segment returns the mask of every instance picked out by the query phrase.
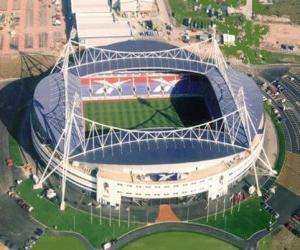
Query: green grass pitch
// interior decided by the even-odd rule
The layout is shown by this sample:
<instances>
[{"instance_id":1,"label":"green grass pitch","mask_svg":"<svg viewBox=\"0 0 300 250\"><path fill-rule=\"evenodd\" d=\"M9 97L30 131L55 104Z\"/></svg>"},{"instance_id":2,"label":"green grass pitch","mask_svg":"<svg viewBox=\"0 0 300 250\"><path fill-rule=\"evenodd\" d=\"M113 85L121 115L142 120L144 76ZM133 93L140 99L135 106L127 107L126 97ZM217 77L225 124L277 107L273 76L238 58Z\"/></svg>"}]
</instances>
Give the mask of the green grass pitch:
<instances>
[{"instance_id":1,"label":"green grass pitch","mask_svg":"<svg viewBox=\"0 0 300 250\"><path fill-rule=\"evenodd\" d=\"M53 236L45 235L38 240L36 245L34 245L33 250L51 250L55 249L56 250L84 250L86 249L82 242L78 239L72 237L62 236Z\"/></svg>"},{"instance_id":2,"label":"green grass pitch","mask_svg":"<svg viewBox=\"0 0 300 250\"><path fill-rule=\"evenodd\" d=\"M122 128L133 129L159 127L185 127L199 124L206 121L210 118L205 104L202 97L178 97L170 99L169 98L159 99L140 99L122 100L85 102L84 109L85 117L94 121L108 125Z\"/></svg>"},{"instance_id":3,"label":"green grass pitch","mask_svg":"<svg viewBox=\"0 0 300 250\"><path fill-rule=\"evenodd\" d=\"M228 243L206 235L188 232L165 232L161 233L158 233L141 238L131 243L124 248L124 250L153 250L151 249L160 250L170 250L168 249L177 250L181 250L185 249L194 250L209 249L214 250L212 249L232 250L237 248L233 246Z\"/></svg>"}]
</instances>

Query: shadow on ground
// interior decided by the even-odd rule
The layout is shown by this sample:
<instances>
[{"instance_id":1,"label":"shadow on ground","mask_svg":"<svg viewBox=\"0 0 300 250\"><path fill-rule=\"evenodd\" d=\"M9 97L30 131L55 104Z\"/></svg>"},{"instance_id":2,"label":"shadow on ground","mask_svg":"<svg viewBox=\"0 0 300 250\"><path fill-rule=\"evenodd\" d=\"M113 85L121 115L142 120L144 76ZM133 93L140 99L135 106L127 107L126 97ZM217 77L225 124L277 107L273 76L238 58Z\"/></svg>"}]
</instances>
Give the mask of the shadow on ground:
<instances>
[{"instance_id":1,"label":"shadow on ground","mask_svg":"<svg viewBox=\"0 0 300 250\"><path fill-rule=\"evenodd\" d=\"M53 56L27 54L22 52L19 55L17 62L10 65L11 61L7 60L7 65L1 69L1 76L5 75L5 71L14 67L16 72L14 75L7 71L7 77L14 77L19 79L13 81L7 80L2 81L0 92L0 120L6 128L10 135L14 137L26 151L28 146L23 144L22 140L19 140L18 129L14 129L14 127L21 128L21 121L23 121L27 111L31 108L33 94L38 83L41 79L49 74L54 64L55 60ZM23 133L29 141L31 135L26 132Z\"/></svg>"}]
</instances>

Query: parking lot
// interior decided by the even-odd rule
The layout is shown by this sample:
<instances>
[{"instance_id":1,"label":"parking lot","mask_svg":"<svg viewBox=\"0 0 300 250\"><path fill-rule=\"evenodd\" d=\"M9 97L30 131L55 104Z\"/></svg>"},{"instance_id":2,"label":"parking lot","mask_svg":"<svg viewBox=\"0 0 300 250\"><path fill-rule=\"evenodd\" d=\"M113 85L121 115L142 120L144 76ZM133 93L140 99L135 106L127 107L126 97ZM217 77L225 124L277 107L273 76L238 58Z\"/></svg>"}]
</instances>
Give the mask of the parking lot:
<instances>
[{"instance_id":1,"label":"parking lot","mask_svg":"<svg viewBox=\"0 0 300 250\"><path fill-rule=\"evenodd\" d=\"M285 130L286 142L287 150L296 153L300 153L300 74L290 72L278 77L271 79L266 79L270 81L262 88L267 90L267 94L273 99L273 103L274 111L279 113L281 116L283 125Z\"/></svg>"},{"instance_id":2,"label":"parking lot","mask_svg":"<svg viewBox=\"0 0 300 250\"><path fill-rule=\"evenodd\" d=\"M282 91L282 95L286 98L288 107L285 111L286 116L287 115L291 128L287 128L291 131L291 130L294 131L294 137L293 135L294 140L291 151L296 153L300 153L300 75L297 75L291 73L281 78L280 82L282 87L284 88Z\"/></svg>"},{"instance_id":3,"label":"parking lot","mask_svg":"<svg viewBox=\"0 0 300 250\"><path fill-rule=\"evenodd\" d=\"M6 246L7 246L11 249L23 249L26 243L31 237L35 237L35 232L36 228L40 226L29 218L29 214L23 209L16 204L15 200L9 198L8 194L2 194L0 197L0 214L1 212L0 221L0 241L4 242Z\"/></svg>"}]
</instances>

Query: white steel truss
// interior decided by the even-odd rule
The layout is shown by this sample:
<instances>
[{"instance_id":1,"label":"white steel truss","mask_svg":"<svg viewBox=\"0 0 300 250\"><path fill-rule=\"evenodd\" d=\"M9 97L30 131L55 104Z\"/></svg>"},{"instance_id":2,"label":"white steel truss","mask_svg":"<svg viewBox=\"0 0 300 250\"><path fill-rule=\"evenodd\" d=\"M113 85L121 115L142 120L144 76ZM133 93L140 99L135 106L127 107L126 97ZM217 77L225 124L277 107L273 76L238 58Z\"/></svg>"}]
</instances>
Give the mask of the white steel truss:
<instances>
[{"instance_id":1,"label":"white steel truss","mask_svg":"<svg viewBox=\"0 0 300 250\"><path fill-rule=\"evenodd\" d=\"M194 63L199 63L204 66L198 69L198 73L206 74L210 70L211 66L217 67L223 74L226 74L227 65L223 56L214 35L212 37L200 42L191 44L183 47L178 47L166 50L134 52L130 51L119 51L96 47L87 47L83 44L73 41L67 44L70 48L70 55L72 58L73 63L69 65L69 69L74 69L77 74L80 75L79 68L83 65L90 65L95 64L98 62L111 62L109 63L120 60L141 59L139 60L148 59L166 59L175 60L179 62L185 62L189 64ZM65 55L58 59L52 71L61 71L63 68L64 59ZM169 66L175 70L177 70L177 66ZM107 72L111 71L108 67Z\"/></svg>"},{"instance_id":2,"label":"white steel truss","mask_svg":"<svg viewBox=\"0 0 300 250\"><path fill-rule=\"evenodd\" d=\"M99 150L103 150L108 147L127 144L136 143L155 141L178 140L195 140L201 142L210 142L244 149L248 148L246 143L241 140L244 136L240 134L242 130L242 123L239 117L240 110L236 110L236 111L222 117L203 124L190 127L180 128L166 128L144 129L134 130L136 129L123 129L96 122L81 116L74 114L73 121L75 127L76 127L78 134L80 133L79 121L83 123L87 129L88 135L84 138L81 136L80 144L71 153L80 151L80 153L71 154L70 159L78 157L87 153Z\"/></svg>"},{"instance_id":3,"label":"white steel truss","mask_svg":"<svg viewBox=\"0 0 300 250\"><path fill-rule=\"evenodd\" d=\"M237 97L235 97L226 73L227 65L216 41L214 32L213 37L205 41L180 48L176 48L162 51L136 52L130 52L116 51L100 48L87 48L77 53L74 47L81 48L84 46L70 41L66 46L64 58L60 58L52 71L63 71L65 84L65 127L52 154L39 182L35 187L40 188L45 181L61 166L63 170L62 179L62 200L61 209L64 209L64 201L66 176L66 172L69 165L69 161L82 155L100 150L104 153L105 148L120 145L146 142L155 141L153 142L172 140L193 140L201 142L209 142L229 146L234 148L246 150L253 154L257 154L252 145L253 138L258 138L258 140L262 140L258 134L247 109L244 94L241 88ZM73 109L76 105L76 97L74 97L72 109L69 108L68 91L68 70L74 69L80 77L79 67L82 65L87 65L99 62L111 62L115 60L142 58L148 58L174 59L189 62L204 63L205 67L197 72L206 74L212 65L219 70L228 86L237 108L236 111L219 118L206 123L195 126L184 128L159 128L151 129L131 130L119 128L99 123L76 114ZM276 174L269 163L267 156L263 148L260 155L256 155L256 159L259 159L263 168L267 171L267 174L272 175ZM74 130L79 140L79 144L71 150L71 138L74 134ZM253 161L253 166L257 187L257 194L261 195L256 170L257 164ZM60 155L60 162L48 172L52 165L54 158ZM59 147L64 142L63 152L60 152ZM84 131L88 131L87 136ZM69 59L73 62L71 65Z\"/></svg>"}]
</instances>

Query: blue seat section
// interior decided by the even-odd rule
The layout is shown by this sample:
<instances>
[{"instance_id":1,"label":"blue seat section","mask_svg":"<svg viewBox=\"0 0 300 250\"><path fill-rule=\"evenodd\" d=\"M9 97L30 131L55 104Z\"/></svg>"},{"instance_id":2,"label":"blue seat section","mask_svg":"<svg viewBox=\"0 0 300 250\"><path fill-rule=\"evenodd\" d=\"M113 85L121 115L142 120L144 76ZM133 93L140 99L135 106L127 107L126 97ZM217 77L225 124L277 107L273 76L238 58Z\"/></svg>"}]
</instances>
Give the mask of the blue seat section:
<instances>
[{"instance_id":1,"label":"blue seat section","mask_svg":"<svg viewBox=\"0 0 300 250\"><path fill-rule=\"evenodd\" d=\"M201 78L201 81L193 79L184 79L180 81L173 87L169 88L165 93L170 95L195 94L203 96L213 118L217 118L229 114L237 109L236 104L236 97L240 88L243 88L247 107L254 124L255 129L252 129L251 136L253 139L255 132L261 133L264 131L259 127L263 114L262 97L259 89L256 85L254 81L243 73L232 70L227 71L232 92L217 68L199 61L196 55L190 56L191 61L185 60L186 56L183 50L173 58L152 57L144 58L139 57L131 58L124 58L120 55L137 51L156 51L176 48L173 46L165 43L149 41L130 41L112 45L105 48L112 50L124 51L111 60L109 58L113 52L107 51L103 54L100 50L90 49L89 53L85 53L81 60L81 64L70 66L69 70L68 85L68 96L69 106L72 107L76 93L80 96L86 97L90 96L89 85L80 85L80 77L92 74L99 74L107 72L117 72L131 70L145 70L184 73L186 72L200 75L207 69L206 77ZM42 79L36 88L33 99L33 105L35 112L33 116L34 128L38 131L38 135L43 142L49 144L54 148L65 125L65 90L63 73L54 73ZM79 139L77 132L79 131L84 139L83 124L78 120L77 127L73 127L72 134L71 149L76 148L79 144ZM125 96L133 95L133 87L131 83L126 83L122 85L122 95ZM247 145L245 129L241 126L237 132L240 144ZM147 85L139 82L136 86L136 95L147 95ZM103 85L99 84L93 84L91 94L96 97L98 92L101 96ZM108 90L106 95L119 96L117 89ZM160 83L151 82L151 94L157 88L159 88ZM81 115L81 106L80 104L75 107L75 113ZM94 62L90 55L95 55L103 60ZM234 125L234 119L228 121L229 125ZM160 144L164 142L158 142L158 146ZM195 155L200 153L195 151ZM203 155L202 159L206 159Z\"/></svg>"},{"instance_id":2,"label":"blue seat section","mask_svg":"<svg viewBox=\"0 0 300 250\"><path fill-rule=\"evenodd\" d=\"M161 88L162 84L157 82L153 82L149 83L150 89L150 95L152 94L161 95L159 94L169 95L170 97L177 96L202 96L205 101L209 111L212 118L213 119L219 118L222 114L215 96L214 90L206 77L195 77L186 75L183 79L179 80L174 86L164 86L164 93ZM86 84L81 84L82 96L85 97L102 97L106 96L111 97L118 99L120 94L119 94L118 90L114 88L112 92L110 86L106 86L96 83L98 84L91 84L91 86ZM144 96L148 94L147 89L147 83L139 83L134 85L131 83L124 83L121 88L121 93L122 97L126 96L133 97L134 95L133 89L135 88L137 97L138 95ZM107 89L106 93L105 95L103 91L103 87Z\"/></svg>"},{"instance_id":3,"label":"blue seat section","mask_svg":"<svg viewBox=\"0 0 300 250\"><path fill-rule=\"evenodd\" d=\"M41 80L35 90L33 99L34 117L34 122L33 126L39 131L39 135L42 142L52 145L56 145L65 126L65 97L64 78L62 73L54 73ZM80 89L80 82L79 77L69 73L68 78L68 99L70 108L74 105L74 98L76 95L79 97L74 110L75 114L82 115ZM71 143L71 148L76 147L79 143L79 137L77 132L73 128ZM83 125L81 121L77 120L78 128L82 135L84 135ZM60 149L63 150L63 143L60 143Z\"/></svg>"},{"instance_id":4,"label":"blue seat section","mask_svg":"<svg viewBox=\"0 0 300 250\"><path fill-rule=\"evenodd\" d=\"M255 128L256 128L256 132L260 134L263 133L263 127L259 127L263 114L263 103L262 96L261 92L259 88L252 78L251 78L247 75L241 72L231 69L227 71L227 73L231 83L231 85L235 95L237 96L239 89L243 89L244 93L246 106L252 121ZM255 133L255 132L251 127L251 134L252 138Z\"/></svg>"},{"instance_id":5,"label":"blue seat section","mask_svg":"<svg viewBox=\"0 0 300 250\"><path fill-rule=\"evenodd\" d=\"M90 152L75 158L74 160L80 161L84 161L92 163L114 164L137 165L141 164L145 165L156 164L170 164L201 161L215 159L228 156L233 154L240 153L242 149L231 147L233 146L212 143L208 142L202 142L186 140L168 140L166 141L153 141L136 143L138 142L125 143L121 145L117 145L112 147L108 147L103 150L99 149L93 152Z\"/></svg>"}]
</instances>

